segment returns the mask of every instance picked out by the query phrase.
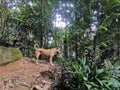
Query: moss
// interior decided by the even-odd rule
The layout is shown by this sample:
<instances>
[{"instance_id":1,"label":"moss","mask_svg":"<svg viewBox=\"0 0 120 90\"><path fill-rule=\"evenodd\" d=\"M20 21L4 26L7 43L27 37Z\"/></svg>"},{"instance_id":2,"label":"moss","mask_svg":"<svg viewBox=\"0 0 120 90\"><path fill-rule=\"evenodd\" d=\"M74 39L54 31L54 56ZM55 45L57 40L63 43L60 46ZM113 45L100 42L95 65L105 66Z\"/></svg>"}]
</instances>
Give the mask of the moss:
<instances>
[{"instance_id":1,"label":"moss","mask_svg":"<svg viewBox=\"0 0 120 90\"><path fill-rule=\"evenodd\" d=\"M3 64L11 62L17 60L22 57L22 55L21 51L17 48L10 47L8 48L4 47L0 47L0 65Z\"/></svg>"},{"instance_id":2,"label":"moss","mask_svg":"<svg viewBox=\"0 0 120 90\"><path fill-rule=\"evenodd\" d=\"M9 59L13 60L13 61L22 57L22 54L18 48L8 48L8 53L11 53L12 55L13 56Z\"/></svg>"}]
</instances>

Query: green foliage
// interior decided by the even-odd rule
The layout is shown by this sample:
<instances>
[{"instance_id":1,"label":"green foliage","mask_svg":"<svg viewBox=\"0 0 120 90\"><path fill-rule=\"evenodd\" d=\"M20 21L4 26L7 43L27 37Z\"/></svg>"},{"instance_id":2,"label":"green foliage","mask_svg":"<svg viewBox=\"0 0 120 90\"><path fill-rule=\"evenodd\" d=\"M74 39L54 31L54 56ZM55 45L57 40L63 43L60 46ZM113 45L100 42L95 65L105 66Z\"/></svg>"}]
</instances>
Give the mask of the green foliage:
<instances>
[{"instance_id":1,"label":"green foliage","mask_svg":"<svg viewBox=\"0 0 120 90\"><path fill-rule=\"evenodd\" d=\"M113 89L111 90L116 90L120 89L120 82L109 72L111 71L107 69L103 66L102 68L98 68L94 62L95 61L87 61L86 58L82 58L78 60L68 59L66 59L63 63L62 78L60 79L63 79L59 82L57 87L59 87L59 83L61 85L62 89L57 89L60 90L67 90L65 89L74 90L109 90Z\"/></svg>"},{"instance_id":2,"label":"green foliage","mask_svg":"<svg viewBox=\"0 0 120 90\"><path fill-rule=\"evenodd\" d=\"M120 7L120 0L21 0L14 0L10 2L6 3L5 0L2 0L1 4L0 13L0 45L6 46L19 47L22 52L24 56L34 57L34 52L33 45L35 40L38 43L40 47L49 48L57 46L61 47L62 54L67 60L63 64L62 81L60 82L63 88L68 88L73 90L77 89L84 90L108 90L111 88L114 90L119 86L119 82L115 79L119 79L116 77L120 77L119 70L119 65L115 64L120 60L120 55L119 51L120 45ZM52 23L53 19L56 14L60 14L64 21L68 21L70 23L64 28L54 27ZM96 27L92 30L92 24ZM14 9L13 3L15 4L16 8ZM49 44L50 39L54 39L53 40ZM105 66L103 66L103 62L105 62ZM106 69L114 69L111 71ZM115 77L114 79L111 73L112 73ZM94 63L93 60L97 60ZM83 56L86 57L87 58L83 58ZM95 12L96 10L96 14L94 14Z\"/></svg>"},{"instance_id":3,"label":"green foliage","mask_svg":"<svg viewBox=\"0 0 120 90\"><path fill-rule=\"evenodd\" d=\"M110 60L105 60L105 64L106 68L111 70L111 73L115 76L119 78L120 76L120 61L119 60L114 64L111 63Z\"/></svg>"},{"instance_id":4,"label":"green foliage","mask_svg":"<svg viewBox=\"0 0 120 90\"><path fill-rule=\"evenodd\" d=\"M5 28L2 29L6 29L1 33L0 34L0 38L1 40L0 45L7 46L20 47L21 50L24 56L27 56L32 57L34 55L33 48L34 41L36 41L40 46L41 47L43 46L48 48L48 40L51 36L50 35L52 28L51 17L52 19L52 10L54 6L57 2L57 0L55 0L49 1L51 0L41 1L43 0L32 1L26 0L28 1L15 1L13 0L13 2L8 2L10 5L11 6L7 5L7 3L3 2L3 6L5 4L8 10L7 9L7 14L8 14L5 18L3 14L0 18L4 17L3 20L5 19L6 22L5 23L3 22L0 23L0 27L2 25L4 27L3 23L4 24L7 24ZM14 2L15 6L13 4ZM2 13L1 11L0 15ZM1 8L0 11L2 10ZM30 4L31 2L31 6ZM7 17L7 21L6 19ZM3 8L4 10L4 7ZM6 45L7 44L9 45Z\"/></svg>"}]
</instances>

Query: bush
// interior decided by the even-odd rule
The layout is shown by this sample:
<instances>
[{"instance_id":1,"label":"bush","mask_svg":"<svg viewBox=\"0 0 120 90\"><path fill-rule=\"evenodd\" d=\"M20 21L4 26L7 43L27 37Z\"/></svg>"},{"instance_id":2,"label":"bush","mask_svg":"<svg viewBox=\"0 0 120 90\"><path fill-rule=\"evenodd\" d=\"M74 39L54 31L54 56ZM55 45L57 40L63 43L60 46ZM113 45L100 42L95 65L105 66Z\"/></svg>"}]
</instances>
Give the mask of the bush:
<instances>
[{"instance_id":1,"label":"bush","mask_svg":"<svg viewBox=\"0 0 120 90\"><path fill-rule=\"evenodd\" d=\"M103 66L102 68L98 68L98 65L95 64L94 61L91 60L87 61L86 58L81 58L83 59L75 60L68 59L64 60L64 61L62 65L62 73L61 80L54 86L57 87L57 90L119 90L120 88L120 82L111 74L110 70L107 69Z\"/></svg>"}]
</instances>

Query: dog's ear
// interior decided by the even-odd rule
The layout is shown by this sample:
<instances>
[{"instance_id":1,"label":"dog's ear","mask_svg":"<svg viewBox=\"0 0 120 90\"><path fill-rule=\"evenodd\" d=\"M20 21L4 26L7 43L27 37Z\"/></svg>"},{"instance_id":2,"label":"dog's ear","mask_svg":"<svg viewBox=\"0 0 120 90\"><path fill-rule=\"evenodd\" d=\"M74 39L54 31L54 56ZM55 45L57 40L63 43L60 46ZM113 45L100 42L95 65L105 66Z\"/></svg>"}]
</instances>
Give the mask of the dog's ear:
<instances>
[{"instance_id":1,"label":"dog's ear","mask_svg":"<svg viewBox=\"0 0 120 90\"><path fill-rule=\"evenodd\" d=\"M60 49L58 46L56 49L59 53Z\"/></svg>"},{"instance_id":2,"label":"dog's ear","mask_svg":"<svg viewBox=\"0 0 120 90\"><path fill-rule=\"evenodd\" d=\"M57 47L56 50L60 49L61 48Z\"/></svg>"},{"instance_id":3,"label":"dog's ear","mask_svg":"<svg viewBox=\"0 0 120 90\"><path fill-rule=\"evenodd\" d=\"M56 52L59 53L60 53L60 48L58 47L56 47Z\"/></svg>"}]
</instances>

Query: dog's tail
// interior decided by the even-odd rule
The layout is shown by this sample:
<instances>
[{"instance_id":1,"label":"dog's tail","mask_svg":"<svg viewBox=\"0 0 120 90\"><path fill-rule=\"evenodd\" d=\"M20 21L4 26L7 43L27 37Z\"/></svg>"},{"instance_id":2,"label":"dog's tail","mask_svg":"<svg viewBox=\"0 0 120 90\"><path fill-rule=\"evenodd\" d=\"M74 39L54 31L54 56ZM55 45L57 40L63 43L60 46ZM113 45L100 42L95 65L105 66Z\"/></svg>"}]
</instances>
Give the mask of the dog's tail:
<instances>
[{"instance_id":1,"label":"dog's tail","mask_svg":"<svg viewBox=\"0 0 120 90\"><path fill-rule=\"evenodd\" d=\"M38 50L39 47L38 44L34 44L34 49L37 50Z\"/></svg>"}]
</instances>

